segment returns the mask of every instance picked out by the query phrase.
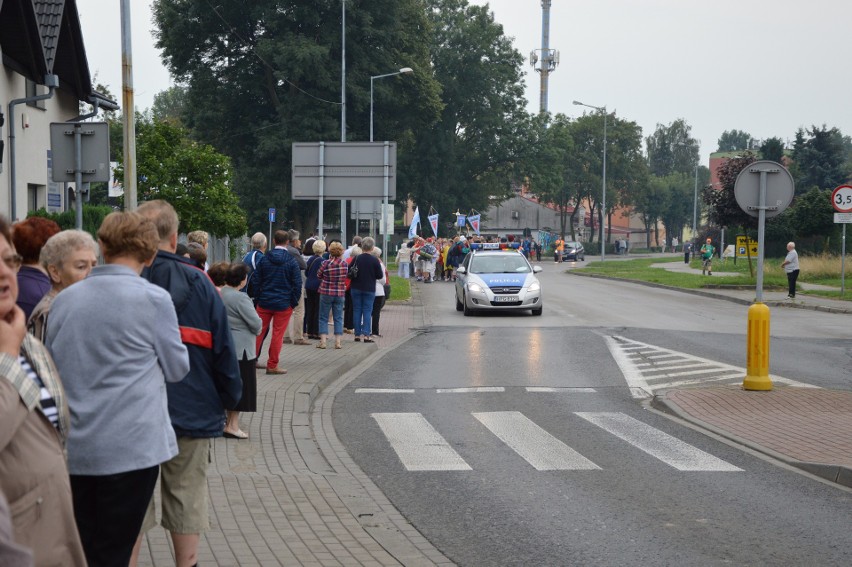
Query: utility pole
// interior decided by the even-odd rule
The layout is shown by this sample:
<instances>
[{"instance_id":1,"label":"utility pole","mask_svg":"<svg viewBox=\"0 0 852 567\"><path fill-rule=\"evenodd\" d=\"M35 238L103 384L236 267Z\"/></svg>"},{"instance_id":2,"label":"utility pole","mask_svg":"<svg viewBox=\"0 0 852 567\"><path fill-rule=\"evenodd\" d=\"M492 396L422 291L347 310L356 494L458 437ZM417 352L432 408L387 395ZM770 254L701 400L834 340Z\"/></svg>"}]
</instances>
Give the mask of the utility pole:
<instances>
[{"instance_id":1,"label":"utility pole","mask_svg":"<svg viewBox=\"0 0 852 567\"><path fill-rule=\"evenodd\" d=\"M544 113L548 112L548 92L549 74L555 70L559 63L559 52L549 48L550 9L552 0L541 0L542 12L542 45L540 49L533 50L530 55L530 63L533 68L540 73L540 112Z\"/></svg>"}]
</instances>

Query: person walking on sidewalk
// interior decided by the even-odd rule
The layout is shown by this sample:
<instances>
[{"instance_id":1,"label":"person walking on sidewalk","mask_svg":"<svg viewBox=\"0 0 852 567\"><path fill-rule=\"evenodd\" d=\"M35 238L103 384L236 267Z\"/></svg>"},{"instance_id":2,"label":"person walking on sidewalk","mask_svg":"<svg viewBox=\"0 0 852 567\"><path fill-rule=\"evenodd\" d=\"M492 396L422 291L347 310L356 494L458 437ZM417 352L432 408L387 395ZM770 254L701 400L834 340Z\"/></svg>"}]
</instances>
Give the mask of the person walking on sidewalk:
<instances>
[{"instance_id":1,"label":"person walking on sidewalk","mask_svg":"<svg viewBox=\"0 0 852 567\"><path fill-rule=\"evenodd\" d=\"M795 243L790 241L787 245L787 250L788 252L782 264L788 279L788 294L787 299L791 300L795 299L796 289L796 282L800 271L797 251L795 249Z\"/></svg>"},{"instance_id":2,"label":"person walking on sidewalk","mask_svg":"<svg viewBox=\"0 0 852 567\"><path fill-rule=\"evenodd\" d=\"M286 370L279 367L279 357L288 323L293 311L299 304L302 292L302 279L298 263L287 248L291 236L284 230L277 230L273 236L274 249L268 252L259 262L256 270L257 284L259 289L257 307L257 311L263 323L261 333L257 336L256 353L261 353L263 341L271 324L272 334L268 351L267 374L286 374Z\"/></svg>"},{"instance_id":3,"label":"person walking on sidewalk","mask_svg":"<svg viewBox=\"0 0 852 567\"><path fill-rule=\"evenodd\" d=\"M305 338L304 328L305 314L305 297L304 288L305 272L307 268L306 261L302 255L300 234L297 230L289 229L290 241L287 249L297 262L300 270L302 291L299 303L294 309L293 313L290 319L285 337L284 344L305 345L311 344Z\"/></svg>"},{"instance_id":4,"label":"person walking on sidewalk","mask_svg":"<svg viewBox=\"0 0 852 567\"><path fill-rule=\"evenodd\" d=\"M712 259L715 252L715 248L712 244L712 240L708 237L705 244L699 249L702 255L702 275L705 270L712 276Z\"/></svg>"}]
</instances>

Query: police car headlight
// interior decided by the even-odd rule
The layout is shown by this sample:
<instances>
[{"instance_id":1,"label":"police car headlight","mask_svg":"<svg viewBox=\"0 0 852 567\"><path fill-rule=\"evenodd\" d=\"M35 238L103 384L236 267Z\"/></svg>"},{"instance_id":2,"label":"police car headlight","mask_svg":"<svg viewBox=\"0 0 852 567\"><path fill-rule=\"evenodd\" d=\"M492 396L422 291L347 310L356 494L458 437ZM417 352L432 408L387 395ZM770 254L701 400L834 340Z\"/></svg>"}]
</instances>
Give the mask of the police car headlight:
<instances>
[{"instance_id":1,"label":"police car headlight","mask_svg":"<svg viewBox=\"0 0 852 567\"><path fill-rule=\"evenodd\" d=\"M530 291L539 291L541 288L540 284L538 281L534 281L536 282L531 283L528 289Z\"/></svg>"},{"instance_id":2,"label":"police car headlight","mask_svg":"<svg viewBox=\"0 0 852 567\"><path fill-rule=\"evenodd\" d=\"M468 286L469 291L479 293L484 293L483 289L479 284L475 283L469 283Z\"/></svg>"}]
</instances>

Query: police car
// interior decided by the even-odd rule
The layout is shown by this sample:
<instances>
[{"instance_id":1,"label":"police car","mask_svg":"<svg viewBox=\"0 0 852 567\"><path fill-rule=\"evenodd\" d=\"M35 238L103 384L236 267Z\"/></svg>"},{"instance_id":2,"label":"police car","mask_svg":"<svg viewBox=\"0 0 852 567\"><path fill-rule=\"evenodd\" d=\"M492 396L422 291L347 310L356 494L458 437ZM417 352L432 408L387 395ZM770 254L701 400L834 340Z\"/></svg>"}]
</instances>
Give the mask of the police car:
<instances>
[{"instance_id":1,"label":"police car","mask_svg":"<svg viewBox=\"0 0 852 567\"><path fill-rule=\"evenodd\" d=\"M533 315L541 315L543 308L541 286L535 274L543 271L540 266L532 266L517 248L517 244L513 242L514 248L501 249L501 245L497 243L473 244L471 250L457 270L455 289L456 309L468 317L475 311L504 311L531 310Z\"/></svg>"}]
</instances>

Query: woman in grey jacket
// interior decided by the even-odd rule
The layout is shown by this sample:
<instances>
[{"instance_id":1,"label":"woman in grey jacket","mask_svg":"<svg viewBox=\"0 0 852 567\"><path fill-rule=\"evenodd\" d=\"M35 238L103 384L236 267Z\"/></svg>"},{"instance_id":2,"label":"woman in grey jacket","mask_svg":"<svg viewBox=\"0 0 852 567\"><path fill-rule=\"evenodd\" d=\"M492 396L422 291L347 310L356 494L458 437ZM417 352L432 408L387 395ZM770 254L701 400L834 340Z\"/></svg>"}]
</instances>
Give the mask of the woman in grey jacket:
<instances>
[{"instance_id":1,"label":"woman in grey jacket","mask_svg":"<svg viewBox=\"0 0 852 567\"><path fill-rule=\"evenodd\" d=\"M166 382L180 382L189 370L189 358L179 330L177 316L169 293L139 276L143 268L153 261L160 241L155 224L136 212L116 212L106 216L97 234L106 265L94 267L89 277L58 294L51 309L46 343L64 380L71 417L71 428L67 445L68 461L75 515L89 566L128 564L159 474L159 465L178 454L176 437L168 414Z\"/></svg>"},{"instance_id":2,"label":"woman in grey jacket","mask_svg":"<svg viewBox=\"0 0 852 567\"><path fill-rule=\"evenodd\" d=\"M247 284L249 267L240 260L229 267L225 280L226 285L221 290L222 299L227 311L229 324L234 344L243 385L242 396L239 403L234 409L227 412L227 419L224 431L224 437L239 439L247 439L248 435L239 428L239 412L256 412L256 338L262 329L262 322L256 311L252 301L247 294L239 291Z\"/></svg>"}]
</instances>

